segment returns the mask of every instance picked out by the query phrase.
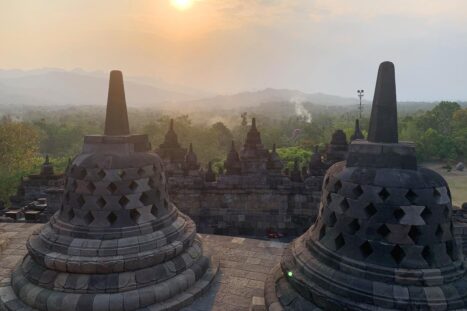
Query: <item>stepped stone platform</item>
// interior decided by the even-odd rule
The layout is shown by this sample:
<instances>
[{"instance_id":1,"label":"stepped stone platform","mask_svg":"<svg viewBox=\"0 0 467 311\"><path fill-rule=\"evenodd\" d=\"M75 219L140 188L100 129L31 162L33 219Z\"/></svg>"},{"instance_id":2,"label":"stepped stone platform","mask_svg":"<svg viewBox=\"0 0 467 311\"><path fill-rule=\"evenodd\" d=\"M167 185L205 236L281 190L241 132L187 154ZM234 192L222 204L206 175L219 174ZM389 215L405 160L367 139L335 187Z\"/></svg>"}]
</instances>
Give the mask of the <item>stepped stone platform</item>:
<instances>
[{"instance_id":1,"label":"stepped stone platform","mask_svg":"<svg viewBox=\"0 0 467 311\"><path fill-rule=\"evenodd\" d=\"M227 236L201 234L203 245L220 258L220 270L208 290L191 305L183 310L188 311L222 310L227 311L248 311L253 301L260 301L260 305L254 310L261 310L261 302L264 296L264 284L267 277L272 268L279 263L283 251L287 244L279 242ZM17 264L20 263L27 251L26 242L30 235L42 228L43 224L13 223L0 223L0 238L3 242L0 254L0 287L10 285L10 277ZM7 292L2 292L0 295L7 295Z\"/></svg>"}]
</instances>

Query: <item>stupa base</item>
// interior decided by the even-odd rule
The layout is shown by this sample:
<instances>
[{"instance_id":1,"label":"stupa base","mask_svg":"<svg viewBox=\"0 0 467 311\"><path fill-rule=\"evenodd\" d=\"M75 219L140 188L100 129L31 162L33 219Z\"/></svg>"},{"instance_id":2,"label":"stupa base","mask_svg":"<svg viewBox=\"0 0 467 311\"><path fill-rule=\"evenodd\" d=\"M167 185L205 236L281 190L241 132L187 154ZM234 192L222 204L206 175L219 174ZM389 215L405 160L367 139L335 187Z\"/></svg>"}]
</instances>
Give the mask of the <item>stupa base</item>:
<instances>
[{"instance_id":1,"label":"stupa base","mask_svg":"<svg viewBox=\"0 0 467 311\"><path fill-rule=\"evenodd\" d=\"M204 275L186 290L170 298L151 305L141 307L144 303L144 295L159 295L156 291L157 285L152 287L115 294L99 294L91 295L57 292L46 289L34 292L32 289L27 295L35 295L37 303L40 307L34 308L23 302L16 294L11 286L0 287L0 311L41 311L45 310L50 311L126 311L130 310L141 311L153 311L178 310L190 305L208 290L219 269L219 258L216 256L209 256L209 266ZM82 296L89 296L85 298Z\"/></svg>"}]
</instances>

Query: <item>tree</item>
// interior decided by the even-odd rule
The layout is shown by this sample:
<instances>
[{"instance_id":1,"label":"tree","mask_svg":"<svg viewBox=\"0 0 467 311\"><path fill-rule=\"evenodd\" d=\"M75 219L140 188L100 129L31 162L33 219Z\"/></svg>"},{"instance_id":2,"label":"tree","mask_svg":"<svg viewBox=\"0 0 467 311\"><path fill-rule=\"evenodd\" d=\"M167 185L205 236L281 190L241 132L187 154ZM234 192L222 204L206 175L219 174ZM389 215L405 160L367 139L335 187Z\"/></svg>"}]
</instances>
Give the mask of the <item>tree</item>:
<instances>
[{"instance_id":1,"label":"tree","mask_svg":"<svg viewBox=\"0 0 467 311\"><path fill-rule=\"evenodd\" d=\"M31 124L13 122L6 120L0 124L0 200L7 202L9 196L13 193L18 182L21 176L32 169L37 161L37 157L39 148L39 133Z\"/></svg>"}]
</instances>

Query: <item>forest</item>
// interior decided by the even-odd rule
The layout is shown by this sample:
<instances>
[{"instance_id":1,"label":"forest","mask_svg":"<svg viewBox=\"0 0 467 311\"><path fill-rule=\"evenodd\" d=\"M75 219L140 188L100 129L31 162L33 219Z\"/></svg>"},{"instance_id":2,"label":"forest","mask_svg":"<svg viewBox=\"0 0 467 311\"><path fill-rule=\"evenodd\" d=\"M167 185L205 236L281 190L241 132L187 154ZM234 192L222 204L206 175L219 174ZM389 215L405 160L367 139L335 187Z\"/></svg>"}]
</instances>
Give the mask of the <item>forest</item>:
<instances>
[{"instance_id":1,"label":"forest","mask_svg":"<svg viewBox=\"0 0 467 311\"><path fill-rule=\"evenodd\" d=\"M192 142L199 160L203 167L211 160L218 169L222 164L233 139L239 150L249 127L251 117L256 117L263 143L269 149L276 143L279 155L289 167L297 158L303 166L311 156L314 144L323 150L336 129L343 129L349 138L353 132L356 113L350 113L345 109L317 107L310 103L304 103L303 107L309 111L310 115L296 115L288 103L277 102L259 108L243 109L247 112L233 111L225 111L221 113L200 112L195 115L175 113L140 108L128 109L132 133L147 133L154 150L162 143L171 118L175 119L175 130L182 145L186 147ZM87 106L50 109L30 108L19 117L12 114L4 114L0 122L0 200L8 203L9 196L13 194L22 176L37 172L45 155L49 155L57 171L63 171L69 159L80 152L84 135L102 133L105 113L104 108ZM399 140L412 141L416 143L419 161L436 161L451 166L460 161L465 161L467 153L467 108L455 102L441 102L431 109L419 109L410 113L403 113L399 120ZM369 120L369 111L365 111L360 122L362 129L365 135Z\"/></svg>"}]
</instances>

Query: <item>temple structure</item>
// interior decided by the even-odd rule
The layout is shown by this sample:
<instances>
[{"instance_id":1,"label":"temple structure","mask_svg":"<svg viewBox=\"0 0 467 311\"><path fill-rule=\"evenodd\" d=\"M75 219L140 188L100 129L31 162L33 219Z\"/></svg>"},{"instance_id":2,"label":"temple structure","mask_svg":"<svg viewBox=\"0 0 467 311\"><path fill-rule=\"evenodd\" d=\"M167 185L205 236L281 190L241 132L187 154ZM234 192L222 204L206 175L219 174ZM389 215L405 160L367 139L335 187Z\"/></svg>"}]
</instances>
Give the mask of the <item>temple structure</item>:
<instances>
[{"instance_id":1,"label":"temple structure","mask_svg":"<svg viewBox=\"0 0 467 311\"><path fill-rule=\"evenodd\" d=\"M353 141L359 139L365 139L365 138L360 128L360 124L358 119L356 119L355 122L355 127L354 132L351 137L350 140Z\"/></svg>"},{"instance_id":2,"label":"temple structure","mask_svg":"<svg viewBox=\"0 0 467 311\"><path fill-rule=\"evenodd\" d=\"M10 197L11 208L3 211L6 218L3 218L3 221L36 222L47 222L50 217L57 211L60 206L60 197L64 183L64 174L55 174L53 165L50 161L47 154L45 160L41 167L39 174L32 174L22 178L15 195Z\"/></svg>"},{"instance_id":3,"label":"temple structure","mask_svg":"<svg viewBox=\"0 0 467 311\"><path fill-rule=\"evenodd\" d=\"M333 133L331 141L326 148L325 156L324 156L327 167L329 167L335 163L345 160L348 152L348 144L346 135L342 130L338 129Z\"/></svg>"},{"instance_id":4,"label":"temple structure","mask_svg":"<svg viewBox=\"0 0 467 311\"><path fill-rule=\"evenodd\" d=\"M325 176L319 216L313 226L287 248L280 264L274 270L265 284L265 298L268 310L465 310L467 306L467 283L460 240L456 239L453 231L451 198L448 185L440 175L428 169L417 166L414 144L398 142L397 129L397 110L394 65L388 61L380 64L372 110L368 141L356 140L350 145L347 161L337 163L330 168Z\"/></svg>"},{"instance_id":5,"label":"temple structure","mask_svg":"<svg viewBox=\"0 0 467 311\"><path fill-rule=\"evenodd\" d=\"M10 198L13 207L19 208L38 199L47 197L47 190L52 187L58 187L63 186L63 174L55 174L53 165L50 161L48 155L46 155L45 160L41 167L39 174L33 174L23 177L15 195Z\"/></svg>"},{"instance_id":6,"label":"temple structure","mask_svg":"<svg viewBox=\"0 0 467 311\"><path fill-rule=\"evenodd\" d=\"M85 136L82 153L75 157L66 173L64 200L60 209L40 231L32 235L27 243L28 253L11 276L11 285L0 288L0 310L79 311L90 311L175 310L188 305L206 289L217 272L218 263L203 246L203 242L197 234L194 222L179 211L169 198L163 166L159 156L152 152L146 135L130 135L127 115L122 73L118 71L111 71L104 135Z\"/></svg>"},{"instance_id":7,"label":"temple structure","mask_svg":"<svg viewBox=\"0 0 467 311\"><path fill-rule=\"evenodd\" d=\"M173 172L178 173L182 172L185 160L185 156L187 155L187 149L181 147L178 141L178 137L174 129L174 120L170 119L169 128L165 136L164 142L162 143L156 151L161 158L169 174Z\"/></svg>"},{"instance_id":8,"label":"temple structure","mask_svg":"<svg viewBox=\"0 0 467 311\"><path fill-rule=\"evenodd\" d=\"M242 149L239 153L233 141L225 160L223 174L215 175L210 164L205 173L201 172L198 166L191 166L189 170L184 172L174 170L168 173L169 189L171 197L182 212L190 216L197 223L199 231L205 233L260 235L265 235L269 232L274 232L293 235L299 235L311 225L317 214L322 181L325 171L325 165L321 161L321 155L313 156L311 160L313 164L310 171L301 169L296 161L293 171L284 174L284 166L277 153L274 144L270 152L262 145L261 134L253 118ZM186 158L197 159L191 145Z\"/></svg>"}]
</instances>

